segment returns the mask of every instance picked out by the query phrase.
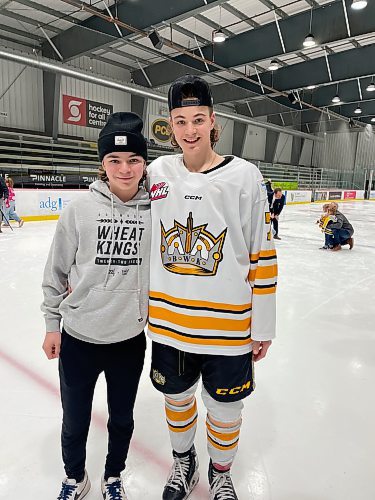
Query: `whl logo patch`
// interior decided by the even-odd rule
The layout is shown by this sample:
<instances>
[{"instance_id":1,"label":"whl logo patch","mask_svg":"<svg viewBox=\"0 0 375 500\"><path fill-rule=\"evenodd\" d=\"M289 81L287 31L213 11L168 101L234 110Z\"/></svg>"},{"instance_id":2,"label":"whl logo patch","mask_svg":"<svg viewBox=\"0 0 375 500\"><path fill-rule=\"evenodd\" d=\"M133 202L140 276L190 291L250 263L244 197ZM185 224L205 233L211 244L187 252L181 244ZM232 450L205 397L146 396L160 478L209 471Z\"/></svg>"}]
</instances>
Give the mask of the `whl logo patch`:
<instances>
[{"instance_id":1,"label":"whl logo patch","mask_svg":"<svg viewBox=\"0 0 375 500\"><path fill-rule=\"evenodd\" d=\"M151 188L150 193L151 201L154 201L165 198L168 196L169 192L169 186L166 182L162 182L160 183L154 184Z\"/></svg>"}]
</instances>

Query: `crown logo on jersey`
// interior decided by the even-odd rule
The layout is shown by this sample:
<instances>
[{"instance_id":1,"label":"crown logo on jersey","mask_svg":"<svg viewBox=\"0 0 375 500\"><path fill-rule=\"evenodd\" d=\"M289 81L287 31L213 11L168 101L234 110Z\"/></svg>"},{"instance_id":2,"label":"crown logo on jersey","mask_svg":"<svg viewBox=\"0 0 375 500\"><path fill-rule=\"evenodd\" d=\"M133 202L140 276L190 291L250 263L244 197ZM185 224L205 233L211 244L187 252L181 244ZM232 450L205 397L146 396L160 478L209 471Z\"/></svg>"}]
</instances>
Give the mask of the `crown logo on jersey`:
<instances>
[{"instance_id":1,"label":"crown logo on jersey","mask_svg":"<svg viewBox=\"0 0 375 500\"><path fill-rule=\"evenodd\" d=\"M185 226L175 220L174 226L170 230L166 231L161 221L161 256L164 268L170 272L178 274L186 274L200 276L211 276L217 273L218 266L223 257L222 250L227 230L225 229L216 237L206 230L207 224L194 227L192 213L190 212Z\"/></svg>"}]
</instances>

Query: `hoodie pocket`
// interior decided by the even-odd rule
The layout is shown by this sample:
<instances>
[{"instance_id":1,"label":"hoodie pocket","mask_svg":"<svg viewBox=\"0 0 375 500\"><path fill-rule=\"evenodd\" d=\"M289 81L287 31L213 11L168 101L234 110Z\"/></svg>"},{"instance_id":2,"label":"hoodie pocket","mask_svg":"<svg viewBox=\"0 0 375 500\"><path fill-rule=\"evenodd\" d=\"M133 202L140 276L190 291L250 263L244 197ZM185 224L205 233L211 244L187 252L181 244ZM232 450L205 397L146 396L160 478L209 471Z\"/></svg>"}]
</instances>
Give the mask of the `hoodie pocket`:
<instances>
[{"instance_id":1,"label":"hoodie pocket","mask_svg":"<svg viewBox=\"0 0 375 500\"><path fill-rule=\"evenodd\" d=\"M77 333L100 342L110 343L124 340L133 337L141 332L145 325L147 317L147 302L141 294L141 309L139 306L139 299L137 290L111 290L91 288L88 294L81 304L76 308L68 308L63 315L65 324Z\"/></svg>"}]
</instances>

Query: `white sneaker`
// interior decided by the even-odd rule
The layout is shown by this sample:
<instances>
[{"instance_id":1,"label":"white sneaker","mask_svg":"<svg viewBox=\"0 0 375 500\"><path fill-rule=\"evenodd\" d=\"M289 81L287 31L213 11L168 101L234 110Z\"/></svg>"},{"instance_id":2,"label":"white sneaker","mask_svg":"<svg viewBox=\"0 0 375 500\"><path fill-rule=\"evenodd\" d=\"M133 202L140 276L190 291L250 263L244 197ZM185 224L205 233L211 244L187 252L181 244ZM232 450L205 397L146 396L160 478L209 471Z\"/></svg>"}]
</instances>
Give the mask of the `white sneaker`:
<instances>
[{"instance_id":1,"label":"white sneaker","mask_svg":"<svg viewBox=\"0 0 375 500\"><path fill-rule=\"evenodd\" d=\"M57 500L81 500L86 496L90 489L91 485L86 471L85 472L84 479L78 483L75 479L65 478L62 484L62 488L58 497L57 496Z\"/></svg>"},{"instance_id":2,"label":"white sneaker","mask_svg":"<svg viewBox=\"0 0 375 500\"><path fill-rule=\"evenodd\" d=\"M104 500L129 500L125 493L121 477L109 477L106 482L103 475L101 482L102 495Z\"/></svg>"}]
</instances>

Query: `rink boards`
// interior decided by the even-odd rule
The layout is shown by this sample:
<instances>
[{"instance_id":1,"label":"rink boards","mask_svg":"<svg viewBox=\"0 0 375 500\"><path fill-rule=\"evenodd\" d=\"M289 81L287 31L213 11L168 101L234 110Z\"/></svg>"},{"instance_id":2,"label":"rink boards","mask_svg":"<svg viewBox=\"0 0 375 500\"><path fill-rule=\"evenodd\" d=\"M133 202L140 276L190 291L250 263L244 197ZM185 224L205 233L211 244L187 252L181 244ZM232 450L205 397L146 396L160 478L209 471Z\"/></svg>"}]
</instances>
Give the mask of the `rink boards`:
<instances>
[{"instance_id":1,"label":"rink boards","mask_svg":"<svg viewBox=\"0 0 375 500\"><path fill-rule=\"evenodd\" d=\"M26 220L40 220L57 219L66 205L72 200L87 192L86 188L81 190L67 189L55 190L37 189L15 189L16 195L16 209L19 216ZM294 204L333 201L355 201L364 199L364 190L346 190L332 189L330 190L318 190L314 191L308 190L292 190L284 191L287 204ZM371 191L370 196L370 200L375 200L375 191Z\"/></svg>"}]
</instances>

